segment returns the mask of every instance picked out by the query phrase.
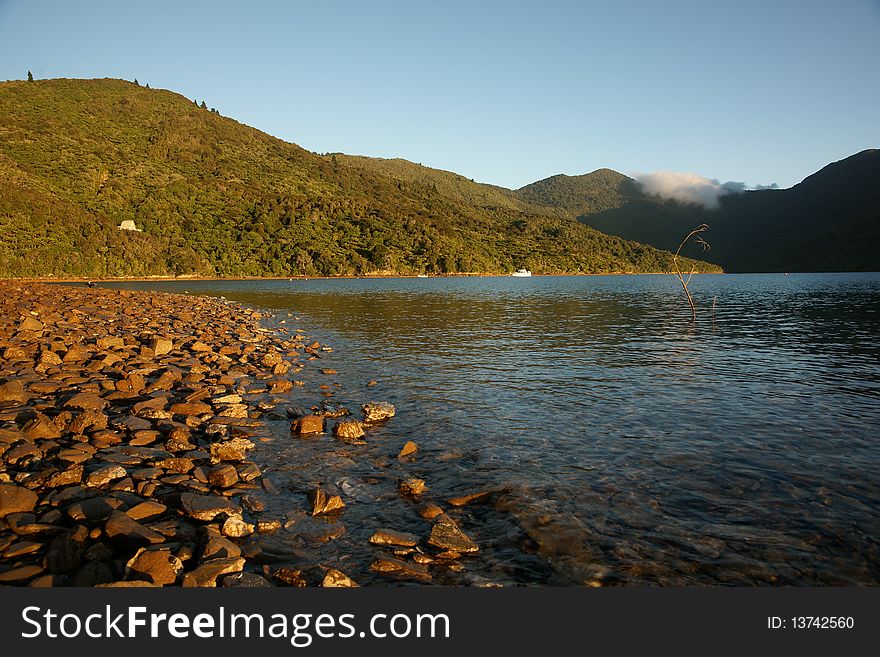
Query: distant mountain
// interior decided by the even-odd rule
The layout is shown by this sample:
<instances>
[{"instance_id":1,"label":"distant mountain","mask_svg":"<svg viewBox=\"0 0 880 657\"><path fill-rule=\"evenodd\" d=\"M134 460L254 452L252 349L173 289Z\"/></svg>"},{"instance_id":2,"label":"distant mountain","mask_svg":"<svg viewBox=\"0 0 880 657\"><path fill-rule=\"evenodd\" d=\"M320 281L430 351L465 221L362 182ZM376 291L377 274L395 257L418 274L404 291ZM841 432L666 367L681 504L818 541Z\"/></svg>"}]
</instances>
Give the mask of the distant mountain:
<instances>
[{"instance_id":1,"label":"distant mountain","mask_svg":"<svg viewBox=\"0 0 880 657\"><path fill-rule=\"evenodd\" d=\"M720 209L714 210L646 196L633 185L628 187L618 206L595 212L575 211L583 222L603 232L673 250L690 229L703 222L711 226L705 237L713 248L700 256L722 266L729 272L766 271L880 271L880 150L870 149L827 166L790 189L750 191L722 196ZM584 209L589 202L584 194Z\"/></svg>"},{"instance_id":2,"label":"distant mountain","mask_svg":"<svg viewBox=\"0 0 880 657\"><path fill-rule=\"evenodd\" d=\"M58 80L0 83L0 276L120 276L187 275L252 276L398 274L471 272L504 273L525 266L537 273L579 273L669 271L671 253L602 233L580 222L566 209L533 202L528 196L399 160L379 160L338 155L321 156L209 111L181 95L117 80ZM700 270L717 271L717 266L698 263ZM131 221L139 231L119 229Z\"/></svg>"}]
</instances>

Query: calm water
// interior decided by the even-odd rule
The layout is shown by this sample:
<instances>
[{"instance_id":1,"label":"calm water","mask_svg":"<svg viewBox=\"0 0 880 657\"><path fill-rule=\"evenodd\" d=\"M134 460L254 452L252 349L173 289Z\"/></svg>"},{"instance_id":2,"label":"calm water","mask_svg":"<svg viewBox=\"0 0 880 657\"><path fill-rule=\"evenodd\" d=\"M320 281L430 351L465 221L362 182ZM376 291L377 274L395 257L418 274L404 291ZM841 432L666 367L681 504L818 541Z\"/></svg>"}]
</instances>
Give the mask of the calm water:
<instances>
[{"instance_id":1,"label":"calm water","mask_svg":"<svg viewBox=\"0 0 880 657\"><path fill-rule=\"evenodd\" d=\"M369 398L392 401L399 415L370 435L366 446L347 446L329 438L291 441L284 420L273 423L274 439L258 447L281 493L271 498L269 512L293 515L303 508L306 488L317 483L340 490L348 505L339 522L300 518L294 528L255 545L265 560L338 564L364 583L387 581L367 569L378 550L366 542L373 528L388 527L426 535L430 526L394 491L397 479L411 474L426 479L432 501L488 488L498 491L488 502L452 511L462 526L483 548L477 557L463 559L464 571L436 571L435 583L569 584L595 580L609 584L877 584L880 580L880 274L792 275L701 276L691 283L701 314L693 326L680 289L672 276L393 279L157 283L124 285L219 295L279 311L276 316L335 348L320 364L339 371L334 378L313 374L289 405L310 405L319 399L319 383L339 383L327 401L354 409ZM401 462L394 457L406 439L422 447L415 461Z\"/></svg>"}]
</instances>

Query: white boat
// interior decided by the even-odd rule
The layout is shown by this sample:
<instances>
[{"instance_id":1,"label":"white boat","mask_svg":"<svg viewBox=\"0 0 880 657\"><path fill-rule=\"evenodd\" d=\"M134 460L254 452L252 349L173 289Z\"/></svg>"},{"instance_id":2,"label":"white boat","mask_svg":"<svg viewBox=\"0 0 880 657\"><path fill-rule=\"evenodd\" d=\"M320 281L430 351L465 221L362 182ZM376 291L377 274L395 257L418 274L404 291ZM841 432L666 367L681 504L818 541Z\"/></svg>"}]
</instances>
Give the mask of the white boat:
<instances>
[{"instance_id":1,"label":"white boat","mask_svg":"<svg viewBox=\"0 0 880 657\"><path fill-rule=\"evenodd\" d=\"M515 272L512 273L511 276L516 277L530 277L533 275L532 274L529 270L525 269L520 269Z\"/></svg>"},{"instance_id":2,"label":"white boat","mask_svg":"<svg viewBox=\"0 0 880 657\"><path fill-rule=\"evenodd\" d=\"M424 274L421 274L417 275L417 278L428 278L428 275Z\"/></svg>"}]
</instances>

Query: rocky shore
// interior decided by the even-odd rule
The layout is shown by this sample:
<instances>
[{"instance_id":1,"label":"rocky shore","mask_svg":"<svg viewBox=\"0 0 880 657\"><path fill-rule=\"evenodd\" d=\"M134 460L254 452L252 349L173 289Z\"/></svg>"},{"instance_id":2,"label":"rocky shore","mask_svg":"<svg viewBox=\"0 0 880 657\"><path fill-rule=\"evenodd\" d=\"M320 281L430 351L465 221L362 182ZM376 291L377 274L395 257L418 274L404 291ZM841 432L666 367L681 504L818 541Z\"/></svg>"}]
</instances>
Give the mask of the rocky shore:
<instances>
[{"instance_id":1,"label":"rocky shore","mask_svg":"<svg viewBox=\"0 0 880 657\"><path fill-rule=\"evenodd\" d=\"M317 577L291 568L273 568L249 557L248 538L284 530L290 519L267 516L262 495L274 487L248 455L265 433L267 418L291 417L291 440L323 432L355 445L372 426L394 416L394 407L381 401L362 404L363 421L317 403L308 411L285 406L285 396L301 383L296 377L308 365L325 374L336 373L316 364L329 348L298 333L270 331L260 323L267 314L217 298L0 281L0 585L59 586L253 586L290 585L357 586L354 580L339 569L322 564ZM477 545L438 507L428 504L419 511L433 524L426 538L378 528L369 541L387 551L372 563L370 571L417 581L431 580L429 565L477 551ZM311 517L344 513L344 499L315 487L309 494L307 512ZM399 494L417 502L426 484L417 478L402 479ZM400 458L416 453L417 445L407 442Z\"/></svg>"}]
</instances>

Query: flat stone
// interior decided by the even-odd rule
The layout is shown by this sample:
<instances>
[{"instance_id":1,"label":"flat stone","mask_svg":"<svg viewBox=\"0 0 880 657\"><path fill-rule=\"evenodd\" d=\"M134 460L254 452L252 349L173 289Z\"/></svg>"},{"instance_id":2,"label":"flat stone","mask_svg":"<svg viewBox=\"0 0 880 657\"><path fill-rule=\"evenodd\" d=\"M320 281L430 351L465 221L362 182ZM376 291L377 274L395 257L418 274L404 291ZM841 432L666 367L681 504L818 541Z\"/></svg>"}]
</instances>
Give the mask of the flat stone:
<instances>
[{"instance_id":1,"label":"flat stone","mask_svg":"<svg viewBox=\"0 0 880 657\"><path fill-rule=\"evenodd\" d=\"M213 495L203 495L192 493L184 493L181 497L181 509L185 515L201 521L210 521L219 516L225 514L231 516L240 516L241 510L226 498L221 496Z\"/></svg>"},{"instance_id":2,"label":"flat stone","mask_svg":"<svg viewBox=\"0 0 880 657\"><path fill-rule=\"evenodd\" d=\"M483 500L492 494L493 490L485 490L451 498L447 501L451 506L460 507L468 504L472 502Z\"/></svg>"},{"instance_id":3,"label":"flat stone","mask_svg":"<svg viewBox=\"0 0 880 657\"><path fill-rule=\"evenodd\" d=\"M273 587L273 584L263 577L254 573L243 572L222 576L220 580L222 587L244 588L258 588Z\"/></svg>"},{"instance_id":4,"label":"flat stone","mask_svg":"<svg viewBox=\"0 0 880 657\"><path fill-rule=\"evenodd\" d=\"M163 514L167 511L167 506L156 501L148 500L134 506L126 511L127 515L136 521L141 520L147 520L155 518Z\"/></svg>"},{"instance_id":5,"label":"flat stone","mask_svg":"<svg viewBox=\"0 0 880 657\"><path fill-rule=\"evenodd\" d=\"M65 511L72 520L79 522L85 522L88 524L102 522L106 520L113 511L119 508L122 504L121 500L105 497L92 497L74 503L68 506Z\"/></svg>"},{"instance_id":6,"label":"flat stone","mask_svg":"<svg viewBox=\"0 0 880 657\"><path fill-rule=\"evenodd\" d=\"M255 529L253 524L246 523L241 519L233 516L226 519L223 524L221 531L223 535L232 538L243 538L252 534L253 534Z\"/></svg>"},{"instance_id":7,"label":"flat stone","mask_svg":"<svg viewBox=\"0 0 880 657\"><path fill-rule=\"evenodd\" d=\"M429 545L444 550L449 550L460 553L473 553L479 551L478 545L471 540L458 526L449 516L441 515L436 519L429 537L427 541Z\"/></svg>"},{"instance_id":8,"label":"flat stone","mask_svg":"<svg viewBox=\"0 0 880 657\"><path fill-rule=\"evenodd\" d=\"M412 455L416 453L419 449L416 443L411 441L407 441L401 449L397 456L400 458L404 458Z\"/></svg>"},{"instance_id":9,"label":"flat stone","mask_svg":"<svg viewBox=\"0 0 880 657\"><path fill-rule=\"evenodd\" d=\"M31 490L14 484L4 483L0 483L0 518L4 518L11 513L29 512L33 511L38 500L38 495Z\"/></svg>"},{"instance_id":10,"label":"flat stone","mask_svg":"<svg viewBox=\"0 0 880 657\"><path fill-rule=\"evenodd\" d=\"M188 415L195 416L209 414L213 415L213 410L210 405L200 402L185 402L172 405L169 411L175 415Z\"/></svg>"},{"instance_id":11,"label":"flat stone","mask_svg":"<svg viewBox=\"0 0 880 657\"><path fill-rule=\"evenodd\" d=\"M144 546L151 544L156 544L164 542L165 538L160 534L140 524L124 513L114 510L110 515L105 525L104 530L108 537L115 542L127 545Z\"/></svg>"},{"instance_id":12,"label":"flat stone","mask_svg":"<svg viewBox=\"0 0 880 657\"><path fill-rule=\"evenodd\" d=\"M392 557L384 556L377 559L371 564L370 569L373 572L387 574L406 579L415 579L421 581L429 581L432 579L430 574L426 565L413 563Z\"/></svg>"},{"instance_id":13,"label":"flat stone","mask_svg":"<svg viewBox=\"0 0 880 657\"><path fill-rule=\"evenodd\" d=\"M375 531L369 540L371 544L386 546L413 547L417 545L419 541L418 537L412 534L403 532L398 532L393 530L381 529Z\"/></svg>"},{"instance_id":14,"label":"flat stone","mask_svg":"<svg viewBox=\"0 0 880 657\"><path fill-rule=\"evenodd\" d=\"M343 572L336 569L330 568L326 572L322 582L322 587L329 588L345 588L360 587L357 583Z\"/></svg>"},{"instance_id":15,"label":"flat stone","mask_svg":"<svg viewBox=\"0 0 880 657\"><path fill-rule=\"evenodd\" d=\"M18 380L12 379L14 380L7 380L0 384L0 402L15 402L22 403L27 401L28 397L25 391L22 383Z\"/></svg>"},{"instance_id":16,"label":"flat stone","mask_svg":"<svg viewBox=\"0 0 880 657\"><path fill-rule=\"evenodd\" d=\"M61 437L61 431L57 425L43 413L36 412L33 418L24 424L21 430L23 435L31 440L48 439L53 439Z\"/></svg>"},{"instance_id":17,"label":"flat stone","mask_svg":"<svg viewBox=\"0 0 880 657\"><path fill-rule=\"evenodd\" d=\"M324 432L324 420L323 416L317 415L305 415L291 422L291 432L300 435L320 433Z\"/></svg>"},{"instance_id":18,"label":"flat stone","mask_svg":"<svg viewBox=\"0 0 880 657\"><path fill-rule=\"evenodd\" d=\"M184 568L182 561L167 548L150 550L142 548L126 563L126 579L133 580L144 580L162 586L175 583L178 577Z\"/></svg>"},{"instance_id":19,"label":"flat stone","mask_svg":"<svg viewBox=\"0 0 880 657\"><path fill-rule=\"evenodd\" d=\"M86 485L95 487L105 485L113 481L127 476L127 472L122 466L115 464L111 464L100 468L88 474L86 478Z\"/></svg>"},{"instance_id":20,"label":"flat stone","mask_svg":"<svg viewBox=\"0 0 880 657\"><path fill-rule=\"evenodd\" d=\"M167 354L173 350L173 341L167 338L155 337L150 341L149 345L156 356Z\"/></svg>"},{"instance_id":21,"label":"flat stone","mask_svg":"<svg viewBox=\"0 0 880 657\"><path fill-rule=\"evenodd\" d=\"M225 463L209 469L206 474L209 483L216 488L227 488L235 484L240 480L235 466Z\"/></svg>"},{"instance_id":22,"label":"flat stone","mask_svg":"<svg viewBox=\"0 0 880 657\"><path fill-rule=\"evenodd\" d=\"M32 565L24 565L0 573L0 584L22 584L43 573L45 569L40 566Z\"/></svg>"},{"instance_id":23,"label":"flat stone","mask_svg":"<svg viewBox=\"0 0 880 657\"><path fill-rule=\"evenodd\" d=\"M199 565L195 570L184 575L183 582L183 587L216 587L217 578L223 575L242 571L245 565L245 559L241 557L235 558L219 558L206 561Z\"/></svg>"},{"instance_id":24,"label":"flat stone","mask_svg":"<svg viewBox=\"0 0 880 657\"><path fill-rule=\"evenodd\" d=\"M76 394L64 403L64 408L68 408L86 410L104 410L110 403L98 395L90 392L82 392Z\"/></svg>"}]
</instances>

